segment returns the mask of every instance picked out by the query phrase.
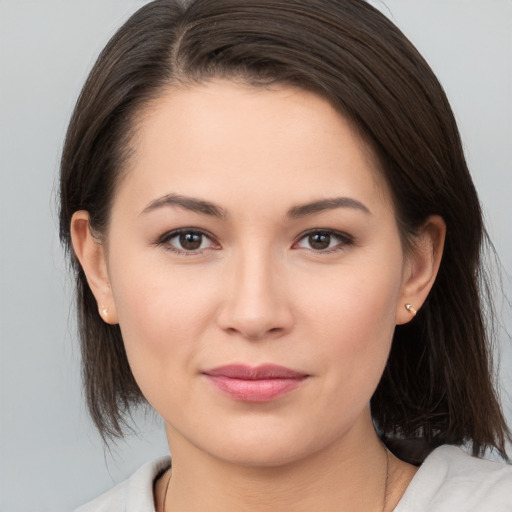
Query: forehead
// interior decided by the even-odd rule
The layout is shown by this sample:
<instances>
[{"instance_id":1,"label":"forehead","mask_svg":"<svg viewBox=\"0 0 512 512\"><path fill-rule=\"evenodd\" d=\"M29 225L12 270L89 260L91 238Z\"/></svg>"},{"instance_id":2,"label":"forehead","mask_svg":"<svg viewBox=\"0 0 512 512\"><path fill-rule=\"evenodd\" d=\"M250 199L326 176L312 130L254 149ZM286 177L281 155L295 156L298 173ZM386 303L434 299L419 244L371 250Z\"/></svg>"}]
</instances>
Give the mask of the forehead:
<instances>
[{"instance_id":1,"label":"forehead","mask_svg":"<svg viewBox=\"0 0 512 512\"><path fill-rule=\"evenodd\" d=\"M132 154L118 192L131 188L140 196L150 199L168 192L203 197L220 202L231 197L244 198L248 207L255 200L261 204L275 205L276 200L286 209L291 201L303 202L350 192L375 199L376 195L389 204L389 194L372 151L344 117L326 100L315 94L296 88L283 86L267 88L235 84L228 81L216 81L187 88L170 88L145 108L138 120L132 144Z\"/></svg>"}]
</instances>

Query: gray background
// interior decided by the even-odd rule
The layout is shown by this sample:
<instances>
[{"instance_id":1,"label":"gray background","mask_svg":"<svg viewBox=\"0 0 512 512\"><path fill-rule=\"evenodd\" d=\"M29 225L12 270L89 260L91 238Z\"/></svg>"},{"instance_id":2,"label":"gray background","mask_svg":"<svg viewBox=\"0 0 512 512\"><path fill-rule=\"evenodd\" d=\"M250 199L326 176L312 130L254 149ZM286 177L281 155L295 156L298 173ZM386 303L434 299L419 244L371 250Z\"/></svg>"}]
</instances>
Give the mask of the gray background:
<instances>
[{"instance_id":1,"label":"gray background","mask_svg":"<svg viewBox=\"0 0 512 512\"><path fill-rule=\"evenodd\" d=\"M72 286L58 241L55 203L58 163L67 122L81 86L101 47L128 15L145 2L132 0L0 0L0 329L0 511L68 511L105 490L135 470L143 462L167 452L166 441L158 419L138 418L142 434L119 443L110 453L105 451L85 412L80 389L78 348L74 334L71 303ZM447 91L460 126L468 158L484 208L491 233L505 270L505 287L511 295L512 237L510 228L512 184L511 164L512 160L512 1L506 0L389 0L375 3L398 24L429 61ZM512 344L502 331L501 383L510 390L512 378ZM502 318L511 333L512 315L510 307L502 307ZM503 399L507 416L512 423L512 400L509 393Z\"/></svg>"}]
</instances>

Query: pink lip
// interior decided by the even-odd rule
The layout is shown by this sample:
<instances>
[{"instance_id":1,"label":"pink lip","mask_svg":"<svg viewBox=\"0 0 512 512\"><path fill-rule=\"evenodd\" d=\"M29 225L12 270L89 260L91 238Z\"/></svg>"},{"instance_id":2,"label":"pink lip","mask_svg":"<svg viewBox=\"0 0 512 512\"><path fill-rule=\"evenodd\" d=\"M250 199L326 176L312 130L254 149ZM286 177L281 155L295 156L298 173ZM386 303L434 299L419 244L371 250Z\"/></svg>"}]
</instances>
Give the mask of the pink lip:
<instances>
[{"instance_id":1,"label":"pink lip","mask_svg":"<svg viewBox=\"0 0 512 512\"><path fill-rule=\"evenodd\" d=\"M267 402L278 398L297 388L309 375L280 366L268 364L255 367L236 365L228 365L211 369L203 372L209 381L220 391L238 401L255 402Z\"/></svg>"}]
</instances>

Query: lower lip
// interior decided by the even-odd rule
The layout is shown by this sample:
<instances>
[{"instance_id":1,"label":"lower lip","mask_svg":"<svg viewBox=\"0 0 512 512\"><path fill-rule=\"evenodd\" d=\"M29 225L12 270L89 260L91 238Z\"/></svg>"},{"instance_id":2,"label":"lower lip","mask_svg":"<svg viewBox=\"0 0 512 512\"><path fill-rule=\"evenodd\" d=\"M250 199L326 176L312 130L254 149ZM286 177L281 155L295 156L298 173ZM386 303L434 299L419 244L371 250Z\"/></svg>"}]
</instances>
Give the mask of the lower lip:
<instances>
[{"instance_id":1,"label":"lower lip","mask_svg":"<svg viewBox=\"0 0 512 512\"><path fill-rule=\"evenodd\" d=\"M289 393L299 387L307 377L289 378L275 378L248 380L232 378L224 376L219 376L205 375L208 379L217 389L231 398L239 401L252 402L266 402L275 400Z\"/></svg>"}]
</instances>

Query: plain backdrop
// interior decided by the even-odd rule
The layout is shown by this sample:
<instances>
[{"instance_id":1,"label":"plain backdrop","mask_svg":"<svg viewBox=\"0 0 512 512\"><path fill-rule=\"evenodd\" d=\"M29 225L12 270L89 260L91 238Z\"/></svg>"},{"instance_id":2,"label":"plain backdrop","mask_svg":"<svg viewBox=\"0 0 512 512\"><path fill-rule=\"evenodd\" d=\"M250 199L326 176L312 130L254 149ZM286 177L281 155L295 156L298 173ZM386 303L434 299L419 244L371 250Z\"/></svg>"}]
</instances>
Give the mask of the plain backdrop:
<instances>
[{"instance_id":1,"label":"plain backdrop","mask_svg":"<svg viewBox=\"0 0 512 512\"><path fill-rule=\"evenodd\" d=\"M140 433L106 452L86 413L80 389L79 354L72 317L72 286L57 237L56 187L60 154L67 124L80 89L99 51L120 24L145 1L131 0L0 0L0 320L0 511L69 511L113 486L147 460L166 453L167 448L160 420L138 417ZM472 173L483 204L490 232L504 267L504 287L511 296L512 254L511 218L512 214L512 2L508 0L388 0L375 3L399 26L425 56L446 89L458 121ZM512 398L506 392L512 382L512 343L502 330L501 380L504 406L510 423L512 416ZM501 319L511 333L512 313L509 306L502 304Z\"/></svg>"}]
</instances>

